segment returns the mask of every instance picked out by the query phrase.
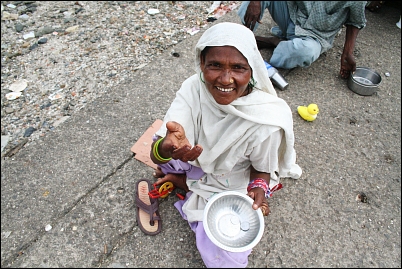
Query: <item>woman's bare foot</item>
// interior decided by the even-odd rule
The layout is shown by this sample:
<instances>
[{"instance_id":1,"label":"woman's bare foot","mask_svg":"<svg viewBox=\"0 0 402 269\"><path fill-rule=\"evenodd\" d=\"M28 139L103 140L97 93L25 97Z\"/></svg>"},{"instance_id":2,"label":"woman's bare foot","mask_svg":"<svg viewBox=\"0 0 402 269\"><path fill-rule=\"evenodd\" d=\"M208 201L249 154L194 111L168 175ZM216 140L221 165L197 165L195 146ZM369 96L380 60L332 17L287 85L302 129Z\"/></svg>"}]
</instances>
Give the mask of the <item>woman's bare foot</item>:
<instances>
[{"instance_id":1,"label":"woman's bare foot","mask_svg":"<svg viewBox=\"0 0 402 269\"><path fill-rule=\"evenodd\" d=\"M153 176L158 179L155 183L158 185L161 185L166 182L172 182L174 186L183 190L187 192L189 191L188 187L186 183L186 178L187 178L186 174L164 174L159 166L158 166L156 170L154 171Z\"/></svg>"},{"instance_id":2,"label":"woman's bare foot","mask_svg":"<svg viewBox=\"0 0 402 269\"><path fill-rule=\"evenodd\" d=\"M157 169L154 171L153 176L156 178L160 178L165 176L165 175L162 171L160 167L161 166L157 166Z\"/></svg>"},{"instance_id":3,"label":"woman's bare foot","mask_svg":"<svg viewBox=\"0 0 402 269\"><path fill-rule=\"evenodd\" d=\"M282 40L279 38L275 36L264 37L260 36L255 36L257 44L258 49L271 48L273 48L277 46Z\"/></svg>"}]
</instances>

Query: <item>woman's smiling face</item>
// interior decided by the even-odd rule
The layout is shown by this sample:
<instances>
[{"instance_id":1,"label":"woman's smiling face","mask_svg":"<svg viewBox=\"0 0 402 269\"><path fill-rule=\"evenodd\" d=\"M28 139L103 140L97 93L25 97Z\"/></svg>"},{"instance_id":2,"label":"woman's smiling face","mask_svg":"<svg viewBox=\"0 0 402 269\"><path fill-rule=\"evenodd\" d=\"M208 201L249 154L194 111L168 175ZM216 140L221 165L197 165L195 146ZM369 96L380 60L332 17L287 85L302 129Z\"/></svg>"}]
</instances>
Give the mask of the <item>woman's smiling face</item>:
<instances>
[{"instance_id":1,"label":"woman's smiling face","mask_svg":"<svg viewBox=\"0 0 402 269\"><path fill-rule=\"evenodd\" d=\"M252 76L252 71L247 60L235 47L229 46L220 46L216 47L207 47L205 52L200 54L201 67L206 87L218 104L227 105L240 97L248 94L248 84Z\"/></svg>"}]
</instances>

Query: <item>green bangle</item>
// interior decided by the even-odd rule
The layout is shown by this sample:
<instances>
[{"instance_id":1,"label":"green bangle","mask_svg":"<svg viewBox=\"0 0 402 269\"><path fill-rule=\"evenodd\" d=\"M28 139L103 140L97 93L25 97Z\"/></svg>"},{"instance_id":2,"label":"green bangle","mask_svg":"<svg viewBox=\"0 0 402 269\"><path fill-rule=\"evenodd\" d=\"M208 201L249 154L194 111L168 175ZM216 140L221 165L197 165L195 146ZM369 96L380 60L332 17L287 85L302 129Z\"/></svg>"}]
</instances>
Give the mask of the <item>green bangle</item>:
<instances>
[{"instance_id":1,"label":"green bangle","mask_svg":"<svg viewBox=\"0 0 402 269\"><path fill-rule=\"evenodd\" d=\"M154 147L153 145L153 149L152 151L154 156L158 161L162 162L166 162L171 160L173 158L169 157L171 158L164 158L160 156L158 152L158 148L159 144L163 138L163 137L161 138L155 142Z\"/></svg>"}]
</instances>

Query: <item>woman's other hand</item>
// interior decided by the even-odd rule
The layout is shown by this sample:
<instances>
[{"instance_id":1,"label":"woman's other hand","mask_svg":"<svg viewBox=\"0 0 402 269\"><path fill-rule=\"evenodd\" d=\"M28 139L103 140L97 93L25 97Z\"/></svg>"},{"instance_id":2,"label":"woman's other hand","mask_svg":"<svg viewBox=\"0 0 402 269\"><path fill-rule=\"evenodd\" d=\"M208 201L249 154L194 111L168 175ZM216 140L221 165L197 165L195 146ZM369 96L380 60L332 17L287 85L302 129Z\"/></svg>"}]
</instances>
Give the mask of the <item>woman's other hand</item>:
<instances>
[{"instance_id":1,"label":"woman's other hand","mask_svg":"<svg viewBox=\"0 0 402 269\"><path fill-rule=\"evenodd\" d=\"M269 212L270 214L270 209L268 205L267 199L265 197L265 193L263 189L261 188L253 188L248 192L248 196L252 198L254 201L254 202L252 206L253 209L256 210L259 208L261 208L261 209L263 216L268 216Z\"/></svg>"},{"instance_id":2,"label":"woman's other hand","mask_svg":"<svg viewBox=\"0 0 402 269\"><path fill-rule=\"evenodd\" d=\"M154 183L158 186L159 186L167 182L171 182L174 186L183 190L186 192L189 192L189 189L186 183L187 176L185 175L187 174L167 174L158 178L156 182Z\"/></svg>"}]
</instances>

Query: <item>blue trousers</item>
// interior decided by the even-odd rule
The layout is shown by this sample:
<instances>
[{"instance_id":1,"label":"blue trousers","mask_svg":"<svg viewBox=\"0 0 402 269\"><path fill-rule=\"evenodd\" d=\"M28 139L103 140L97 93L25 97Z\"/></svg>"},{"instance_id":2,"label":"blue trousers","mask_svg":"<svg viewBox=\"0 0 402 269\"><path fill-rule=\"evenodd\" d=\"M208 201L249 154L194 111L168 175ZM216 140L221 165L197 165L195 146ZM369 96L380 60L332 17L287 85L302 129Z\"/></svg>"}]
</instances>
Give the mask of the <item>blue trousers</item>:
<instances>
[{"instance_id":1,"label":"blue trousers","mask_svg":"<svg viewBox=\"0 0 402 269\"><path fill-rule=\"evenodd\" d=\"M274 50L271 58L268 62L274 67L286 69L291 69L297 67L308 67L316 60L317 60L321 53L321 46L320 42L313 38L304 36L299 36L295 35L295 26L290 17L286 1L261 1L261 19L266 9L268 9L272 18L278 26L282 34L281 35L283 39ZM238 11L238 15L244 25L244 18L248 5L250 1L243 1ZM257 29L259 24L257 22L253 30L254 31Z\"/></svg>"}]
</instances>

